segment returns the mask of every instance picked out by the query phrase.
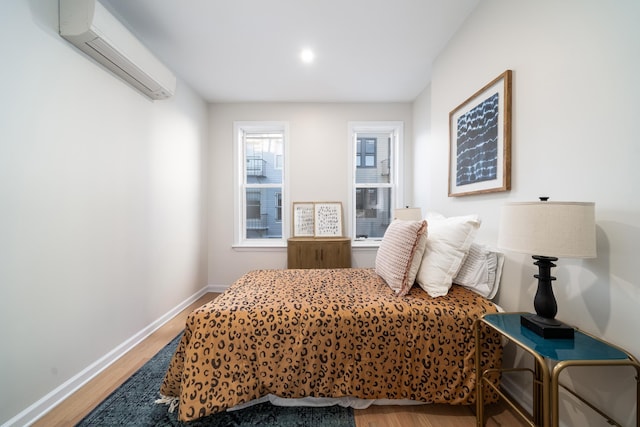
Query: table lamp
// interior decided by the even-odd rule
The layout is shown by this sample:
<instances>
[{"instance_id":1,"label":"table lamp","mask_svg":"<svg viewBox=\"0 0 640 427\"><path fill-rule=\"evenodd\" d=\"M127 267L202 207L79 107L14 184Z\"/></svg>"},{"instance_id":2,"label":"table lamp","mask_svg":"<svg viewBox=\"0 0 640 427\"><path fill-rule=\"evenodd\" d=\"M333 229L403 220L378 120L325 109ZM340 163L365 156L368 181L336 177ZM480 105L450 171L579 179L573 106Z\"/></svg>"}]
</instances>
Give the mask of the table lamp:
<instances>
[{"instance_id":1,"label":"table lamp","mask_svg":"<svg viewBox=\"0 0 640 427\"><path fill-rule=\"evenodd\" d=\"M557 279L551 275L551 267L555 267L558 258L594 258L596 254L595 219L595 204L590 202L550 202L547 197L542 197L536 202L507 203L502 208L498 240L498 248L523 253L531 254L540 271L534 277L538 279L538 288L534 299L535 315L529 314L521 316L521 324L528 329L545 338L573 338L574 334L573 328L555 319L557 304L553 293L552 282Z\"/></svg>"},{"instance_id":2,"label":"table lamp","mask_svg":"<svg viewBox=\"0 0 640 427\"><path fill-rule=\"evenodd\" d=\"M394 214L393 212L394 218L392 219L407 220L421 220L422 218L421 208L412 208L408 207L394 209Z\"/></svg>"}]
</instances>

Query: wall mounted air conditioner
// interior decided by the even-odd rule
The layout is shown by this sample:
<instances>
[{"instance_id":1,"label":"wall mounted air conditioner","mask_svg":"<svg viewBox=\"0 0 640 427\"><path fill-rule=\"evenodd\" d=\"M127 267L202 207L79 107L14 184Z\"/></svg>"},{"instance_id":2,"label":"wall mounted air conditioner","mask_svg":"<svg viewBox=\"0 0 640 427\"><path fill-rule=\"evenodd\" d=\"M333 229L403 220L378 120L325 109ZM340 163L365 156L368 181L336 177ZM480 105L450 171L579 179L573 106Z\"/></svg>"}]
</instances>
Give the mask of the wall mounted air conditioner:
<instances>
[{"instance_id":1,"label":"wall mounted air conditioner","mask_svg":"<svg viewBox=\"0 0 640 427\"><path fill-rule=\"evenodd\" d=\"M166 99L174 94L176 85L176 76L167 68L127 29L96 0L59 0L59 31L60 35L144 94L152 99Z\"/></svg>"}]
</instances>

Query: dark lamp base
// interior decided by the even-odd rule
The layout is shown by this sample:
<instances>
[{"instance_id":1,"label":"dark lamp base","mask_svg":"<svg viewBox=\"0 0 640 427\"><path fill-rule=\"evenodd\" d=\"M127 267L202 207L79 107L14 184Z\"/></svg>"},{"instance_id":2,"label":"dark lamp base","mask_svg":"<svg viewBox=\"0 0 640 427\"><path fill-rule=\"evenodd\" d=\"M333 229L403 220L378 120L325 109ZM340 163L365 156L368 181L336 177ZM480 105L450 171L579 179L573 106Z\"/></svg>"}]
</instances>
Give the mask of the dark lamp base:
<instances>
[{"instance_id":1,"label":"dark lamp base","mask_svg":"<svg viewBox=\"0 0 640 427\"><path fill-rule=\"evenodd\" d=\"M546 339L548 338L553 339L574 339L574 328L567 325L554 319L547 319L537 315L528 314L521 316L521 325L537 334L538 335Z\"/></svg>"}]
</instances>

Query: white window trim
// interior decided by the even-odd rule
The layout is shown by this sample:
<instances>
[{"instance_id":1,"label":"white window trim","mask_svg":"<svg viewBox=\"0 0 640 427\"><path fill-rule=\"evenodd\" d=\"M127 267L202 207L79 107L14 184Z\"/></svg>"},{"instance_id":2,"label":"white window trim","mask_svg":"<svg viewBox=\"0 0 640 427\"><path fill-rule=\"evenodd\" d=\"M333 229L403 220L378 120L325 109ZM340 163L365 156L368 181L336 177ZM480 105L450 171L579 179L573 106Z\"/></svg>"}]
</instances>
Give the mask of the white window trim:
<instances>
[{"instance_id":1,"label":"white window trim","mask_svg":"<svg viewBox=\"0 0 640 427\"><path fill-rule=\"evenodd\" d=\"M381 238L358 240L355 239L355 216L356 212L355 189L356 158L355 154L356 146L356 133L364 133L389 132L395 135L392 170L394 186L393 187L393 200L396 208L404 205L403 195L404 191L403 175L401 172L401 167L404 163L404 122L400 121L354 121L348 123L348 151L350 170L349 196L347 210L349 214L347 223L353 247L379 247Z\"/></svg>"},{"instance_id":2,"label":"white window trim","mask_svg":"<svg viewBox=\"0 0 640 427\"><path fill-rule=\"evenodd\" d=\"M289 186L289 123L282 121L235 121L233 127L234 192L234 248L281 248L286 246L290 228L290 212L285 206L289 206L288 196ZM282 185L282 237L278 239L246 239L244 221L241 219L246 217L246 213L242 193L244 175L244 164L239 164L244 158L242 135L242 131L284 131L284 151L283 155L284 173Z\"/></svg>"}]
</instances>

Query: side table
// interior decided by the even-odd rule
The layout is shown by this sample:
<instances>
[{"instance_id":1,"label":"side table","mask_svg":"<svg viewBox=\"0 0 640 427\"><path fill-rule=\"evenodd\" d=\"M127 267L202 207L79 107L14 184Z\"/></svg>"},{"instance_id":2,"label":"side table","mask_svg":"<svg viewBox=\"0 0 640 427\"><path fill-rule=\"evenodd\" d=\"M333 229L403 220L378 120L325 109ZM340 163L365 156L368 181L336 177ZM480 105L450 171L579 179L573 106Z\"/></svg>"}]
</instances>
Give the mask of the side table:
<instances>
[{"instance_id":1,"label":"side table","mask_svg":"<svg viewBox=\"0 0 640 427\"><path fill-rule=\"evenodd\" d=\"M636 412L640 406L640 362L625 350L576 329L574 339L545 339L520 325L520 313L499 313L486 315L475 322L474 329L476 348L476 370L478 377L476 384L476 420L479 427L485 426L483 394L485 384L490 387L500 396L522 417L532 426L557 427L559 420L559 386L564 388L614 425L619 425L601 410L573 391L558 382L561 371L573 366L629 366L636 369ZM518 371L530 371L533 376L533 413L531 418L520 409L497 387L489 381L488 376L497 370L486 370L481 372L481 336L480 329L483 325L493 329L532 356L534 360L534 370L526 369L500 369L499 372ZM636 425L640 427L640 414L636 413ZM547 361L552 362L553 368L548 367Z\"/></svg>"}]
</instances>

